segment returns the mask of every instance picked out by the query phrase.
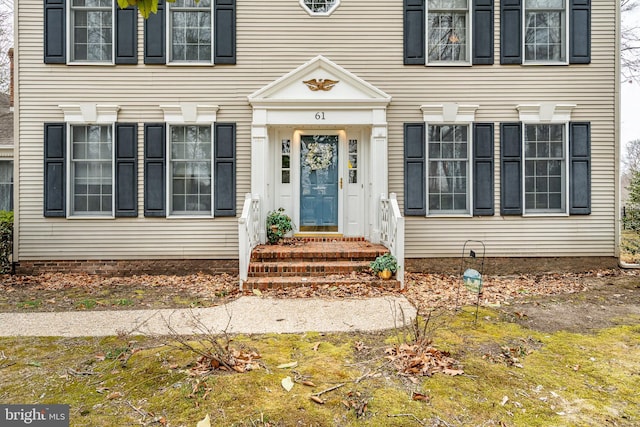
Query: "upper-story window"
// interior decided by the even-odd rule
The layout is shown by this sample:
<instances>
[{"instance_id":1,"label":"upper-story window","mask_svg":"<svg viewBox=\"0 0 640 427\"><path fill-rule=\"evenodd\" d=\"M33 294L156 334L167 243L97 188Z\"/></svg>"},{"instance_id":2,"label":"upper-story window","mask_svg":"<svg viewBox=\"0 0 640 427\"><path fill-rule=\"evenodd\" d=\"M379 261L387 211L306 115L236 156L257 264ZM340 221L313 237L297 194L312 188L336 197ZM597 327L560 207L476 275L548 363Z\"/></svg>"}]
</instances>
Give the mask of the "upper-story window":
<instances>
[{"instance_id":1,"label":"upper-story window","mask_svg":"<svg viewBox=\"0 0 640 427\"><path fill-rule=\"evenodd\" d=\"M191 62L212 63L212 0L206 0L176 0L175 3L169 3L170 16L169 21L170 43L170 62Z\"/></svg>"},{"instance_id":2,"label":"upper-story window","mask_svg":"<svg viewBox=\"0 0 640 427\"><path fill-rule=\"evenodd\" d=\"M432 63L437 62L469 62L469 0L428 0L427 20L428 32L428 62Z\"/></svg>"},{"instance_id":3,"label":"upper-story window","mask_svg":"<svg viewBox=\"0 0 640 427\"><path fill-rule=\"evenodd\" d=\"M490 65L494 63L494 0L404 0L404 46L403 53L405 65L436 65L440 66L477 65Z\"/></svg>"},{"instance_id":4,"label":"upper-story window","mask_svg":"<svg viewBox=\"0 0 640 427\"><path fill-rule=\"evenodd\" d=\"M341 0L300 0L301 5L305 11L311 15L325 16L330 15L338 6Z\"/></svg>"},{"instance_id":5,"label":"upper-story window","mask_svg":"<svg viewBox=\"0 0 640 427\"><path fill-rule=\"evenodd\" d=\"M104 65L137 64L139 47L138 38L139 12L133 5L122 10L114 0L44 0L43 30L44 38L43 48L44 64L94 64ZM236 64L236 0L177 0L173 2L159 1L157 11L144 20L143 43L145 64L166 64L171 62L181 64Z\"/></svg>"},{"instance_id":6,"label":"upper-story window","mask_svg":"<svg viewBox=\"0 0 640 427\"><path fill-rule=\"evenodd\" d=\"M114 2L110 0L72 0L70 13L71 27L71 43L72 61L83 62L102 62L111 63L113 56L113 10Z\"/></svg>"},{"instance_id":7,"label":"upper-story window","mask_svg":"<svg viewBox=\"0 0 640 427\"><path fill-rule=\"evenodd\" d=\"M526 0L524 11L525 32L524 41L525 61L530 62L566 62L566 0Z\"/></svg>"}]
</instances>

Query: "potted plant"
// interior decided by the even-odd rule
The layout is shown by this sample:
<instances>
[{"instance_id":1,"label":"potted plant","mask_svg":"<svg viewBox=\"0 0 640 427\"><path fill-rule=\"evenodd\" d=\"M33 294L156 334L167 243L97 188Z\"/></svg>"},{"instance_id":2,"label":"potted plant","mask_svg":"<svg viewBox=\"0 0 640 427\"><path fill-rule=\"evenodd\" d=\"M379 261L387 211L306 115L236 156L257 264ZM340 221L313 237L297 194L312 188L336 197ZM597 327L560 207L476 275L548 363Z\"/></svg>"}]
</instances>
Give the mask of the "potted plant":
<instances>
[{"instance_id":1,"label":"potted plant","mask_svg":"<svg viewBox=\"0 0 640 427\"><path fill-rule=\"evenodd\" d=\"M288 215L284 213L284 208L280 208L276 210L269 212L266 219L267 233L267 239L270 244L277 244L288 232L292 231L293 227L292 220Z\"/></svg>"},{"instance_id":2,"label":"potted plant","mask_svg":"<svg viewBox=\"0 0 640 427\"><path fill-rule=\"evenodd\" d=\"M398 267L397 259L389 252L385 253L385 254L378 256L375 260L370 263L370 268L382 278L384 279L388 279L397 271Z\"/></svg>"}]
</instances>

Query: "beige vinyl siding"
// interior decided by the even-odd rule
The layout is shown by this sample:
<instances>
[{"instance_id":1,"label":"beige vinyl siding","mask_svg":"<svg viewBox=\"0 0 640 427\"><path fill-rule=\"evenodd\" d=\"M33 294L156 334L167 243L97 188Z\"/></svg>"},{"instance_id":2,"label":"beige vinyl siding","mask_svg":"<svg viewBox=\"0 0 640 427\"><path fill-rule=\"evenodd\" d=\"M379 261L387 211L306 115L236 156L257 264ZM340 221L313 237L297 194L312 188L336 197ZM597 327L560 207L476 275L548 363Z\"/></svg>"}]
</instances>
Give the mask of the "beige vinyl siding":
<instances>
[{"instance_id":1,"label":"beige vinyl siding","mask_svg":"<svg viewBox=\"0 0 640 427\"><path fill-rule=\"evenodd\" d=\"M592 0L592 63L588 65L546 66L499 65L499 0L495 5L495 66L403 66L403 20L402 1L374 0L345 0L330 17L310 17L295 0L254 1L237 0L237 65L185 66L143 65L143 19L138 20L138 65L98 66L44 64L42 57L42 1L34 0L16 1L19 73L19 190L18 259L237 258L237 218L191 219L143 218L143 123L164 121L159 105L186 102L219 105L218 121L237 123L237 214L241 212L244 194L250 190L250 126L252 115L247 96L317 55L322 55L392 96L388 110L389 158L389 191L397 193L402 208L403 199L403 122L422 122L421 105L448 102L478 104L477 122L495 122L495 217L470 218L406 218L406 257L457 256L465 239L485 240L490 256L542 256L615 255L616 181L614 124L615 88L614 45L615 33L615 1ZM43 218L43 123L64 121L59 104L82 102L120 105L118 121L139 123L138 182L139 217L96 220ZM500 217L499 122L518 121L516 105L542 102L575 103L572 120L592 122L592 214L588 216L554 217Z\"/></svg>"}]
</instances>

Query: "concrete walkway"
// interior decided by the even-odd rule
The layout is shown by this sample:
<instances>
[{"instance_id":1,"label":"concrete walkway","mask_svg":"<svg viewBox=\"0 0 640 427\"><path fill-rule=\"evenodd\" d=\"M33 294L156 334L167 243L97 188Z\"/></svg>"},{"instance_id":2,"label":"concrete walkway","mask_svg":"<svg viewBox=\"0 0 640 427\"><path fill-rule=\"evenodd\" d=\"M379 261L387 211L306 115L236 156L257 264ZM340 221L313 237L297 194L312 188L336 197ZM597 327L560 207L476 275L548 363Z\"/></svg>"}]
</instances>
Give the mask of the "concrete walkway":
<instances>
[{"instance_id":1,"label":"concrete walkway","mask_svg":"<svg viewBox=\"0 0 640 427\"><path fill-rule=\"evenodd\" d=\"M171 328L176 333L188 335L206 332L217 333L223 332L248 334L271 333L332 332L374 331L394 328L413 321L417 311L405 298L396 296L355 299L276 299L251 296L244 296L227 304L209 308L185 309L93 311L30 313L0 313L0 336L58 336L71 337L115 335L122 332L138 334L168 334Z\"/></svg>"}]
</instances>

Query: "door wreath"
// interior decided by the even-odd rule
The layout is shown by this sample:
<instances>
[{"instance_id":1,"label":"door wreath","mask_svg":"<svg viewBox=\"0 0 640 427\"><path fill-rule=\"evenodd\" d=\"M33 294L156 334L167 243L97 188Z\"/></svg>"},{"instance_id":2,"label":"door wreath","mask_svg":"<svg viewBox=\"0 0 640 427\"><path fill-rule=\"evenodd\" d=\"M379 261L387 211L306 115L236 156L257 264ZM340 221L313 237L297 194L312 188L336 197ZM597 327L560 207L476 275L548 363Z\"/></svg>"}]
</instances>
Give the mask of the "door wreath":
<instances>
[{"instance_id":1,"label":"door wreath","mask_svg":"<svg viewBox=\"0 0 640 427\"><path fill-rule=\"evenodd\" d=\"M333 160L333 144L311 143L307 145L308 151L306 157L306 162L312 171L328 169L331 165Z\"/></svg>"}]
</instances>

